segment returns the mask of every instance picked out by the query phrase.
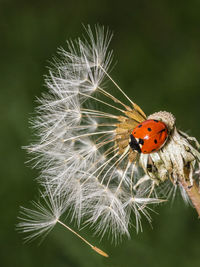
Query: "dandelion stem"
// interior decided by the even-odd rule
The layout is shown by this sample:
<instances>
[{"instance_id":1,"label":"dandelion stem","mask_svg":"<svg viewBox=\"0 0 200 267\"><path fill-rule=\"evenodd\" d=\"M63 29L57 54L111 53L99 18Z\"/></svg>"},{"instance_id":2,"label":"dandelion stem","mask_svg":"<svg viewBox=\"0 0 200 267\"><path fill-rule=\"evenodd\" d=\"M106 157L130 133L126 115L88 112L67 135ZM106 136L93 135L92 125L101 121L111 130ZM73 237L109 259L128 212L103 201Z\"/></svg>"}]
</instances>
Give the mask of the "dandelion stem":
<instances>
[{"instance_id":1,"label":"dandelion stem","mask_svg":"<svg viewBox=\"0 0 200 267\"><path fill-rule=\"evenodd\" d=\"M98 247L94 246L79 234L68 226L61 221L59 220L56 221L63 226L74 234L78 237L89 246L95 251L99 254L105 257L109 257L107 253L106 253L100 249Z\"/></svg>"},{"instance_id":2,"label":"dandelion stem","mask_svg":"<svg viewBox=\"0 0 200 267\"><path fill-rule=\"evenodd\" d=\"M200 190L195 181L191 187L190 181L187 181L183 179L181 180L179 180L179 181L187 193L198 214L199 219L200 217Z\"/></svg>"}]
</instances>

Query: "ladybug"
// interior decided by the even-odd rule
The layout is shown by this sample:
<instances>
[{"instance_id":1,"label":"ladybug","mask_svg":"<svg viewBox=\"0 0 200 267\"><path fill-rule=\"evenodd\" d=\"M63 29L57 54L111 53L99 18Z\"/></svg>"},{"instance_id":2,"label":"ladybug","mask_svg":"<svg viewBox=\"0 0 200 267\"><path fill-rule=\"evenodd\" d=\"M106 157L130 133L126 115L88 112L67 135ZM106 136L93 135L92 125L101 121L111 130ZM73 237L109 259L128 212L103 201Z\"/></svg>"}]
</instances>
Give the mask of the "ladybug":
<instances>
[{"instance_id":1,"label":"ladybug","mask_svg":"<svg viewBox=\"0 0 200 267\"><path fill-rule=\"evenodd\" d=\"M149 154L157 151L164 145L166 141L168 136L168 132L167 127L163 122L156 120L149 119L149 120L144 121L135 127L132 132L130 136L130 142L129 144L133 151L137 151L137 152L145 154Z\"/></svg>"}]
</instances>

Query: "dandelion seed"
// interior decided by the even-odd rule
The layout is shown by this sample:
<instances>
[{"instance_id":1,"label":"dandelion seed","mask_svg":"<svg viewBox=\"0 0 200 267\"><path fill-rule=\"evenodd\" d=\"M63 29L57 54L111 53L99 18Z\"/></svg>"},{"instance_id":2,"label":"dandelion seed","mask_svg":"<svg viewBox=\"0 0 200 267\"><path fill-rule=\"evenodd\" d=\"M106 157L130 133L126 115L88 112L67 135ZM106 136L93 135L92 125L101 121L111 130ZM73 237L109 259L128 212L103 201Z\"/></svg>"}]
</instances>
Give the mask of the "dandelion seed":
<instances>
[{"instance_id":1,"label":"dandelion seed","mask_svg":"<svg viewBox=\"0 0 200 267\"><path fill-rule=\"evenodd\" d=\"M32 202L34 209L32 209L21 207L21 209L19 219L20 221L18 225L17 224L17 229L21 232L28 234L25 238L26 243L27 242L35 239L42 235L43 237L47 235L52 229L58 221L63 212L65 211L64 202L64 200L62 204L60 201L63 201L61 199L53 196L51 191L48 187L45 193L46 194L41 193L41 200L38 202Z\"/></svg>"},{"instance_id":2,"label":"dandelion seed","mask_svg":"<svg viewBox=\"0 0 200 267\"><path fill-rule=\"evenodd\" d=\"M20 229L30 234L28 240L49 232L57 222L63 224L59 219L62 214L71 212L71 220L75 220L78 227L86 224L91 226L102 238L107 232L114 242L124 235L130 237L129 229L134 220L136 231L142 230L141 218L144 217L151 222L149 205L162 203L166 196L174 195L178 186L185 200L190 199L200 216L200 196L198 191L200 158L199 143L195 139L176 129L174 116L168 112L157 112L147 117L140 107L132 101L111 77L109 71L112 59L112 51L108 51L112 35L103 27L96 25L94 35L89 25L86 29L86 37L68 42L68 52L60 48L59 53L60 59L55 59L53 68L49 72L46 82L49 92L39 99L38 116L32 123L37 133L38 141L28 147L28 151L34 155L35 165L39 167L41 171L38 181L43 187L47 188L44 199L49 198L47 208L41 204L35 204L37 211L22 208L22 222L18 224ZM111 82L122 96L118 98L110 93L106 88L105 84L106 80ZM91 245L93 249L105 256L99 249ZM74 233L81 238L78 233Z\"/></svg>"},{"instance_id":3,"label":"dandelion seed","mask_svg":"<svg viewBox=\"0 0 200 267\"><path fill-rule=\"evenodd\" d=\"M45 203L37 202L32 202L34 209L30 209L21 207L20 218L19 216L20 223L18 223L17 228L18 231L29 235L24 238L25 242L29 242L41 236L44 238L52 229L56 223L58 223L74 234L78 237L85 243L88 245L95 251L99 254L105 257L108 257L108 254L103 251L89 242L79 234L60 220L60 216L62 215L65 210L64 200L53 196L49 188L46 188L45 196L42 193L42 201ZM59 203L61 199L62 203Z\"/></svg>"}]
</instances>

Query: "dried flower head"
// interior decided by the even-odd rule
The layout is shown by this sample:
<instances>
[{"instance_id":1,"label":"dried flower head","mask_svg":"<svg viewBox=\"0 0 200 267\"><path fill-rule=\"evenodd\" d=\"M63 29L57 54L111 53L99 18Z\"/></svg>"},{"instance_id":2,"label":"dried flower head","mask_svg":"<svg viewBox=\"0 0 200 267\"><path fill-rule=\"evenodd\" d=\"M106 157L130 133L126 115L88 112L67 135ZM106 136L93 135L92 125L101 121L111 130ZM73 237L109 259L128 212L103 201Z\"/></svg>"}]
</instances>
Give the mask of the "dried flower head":
<instances>
[{"instance_id":1,"label":"dried flower head","mask_svg":"<svg viewBox=\"0 0 200 267\"><path fill-rule=\"evenodd\" d=\"M68 42L68 52L63 49L59 50L60 59L54 60L54 65L46 79L46 84L49 90L39 101L38 114L37 118L33 120L33 126L37 131L38 141L28 147L28 151L35 156L35 166L39 166L41 172L38 182L42 185L44 197L51 199L50 212L38 204L39 212L35 212L24 209L29 219L18 225L25 232L31 232L30 238L35 237L48 230L57 222L63 224L59 219L63 213L70 212L72 220L74 219L79 227L84 224L89 224L101 237L107 232L114 241L123 235L129 236L129 226L135 221L136 230L141 229L141 216L147 217L147 221L151 221L148 208L149 204L157 204L161 202L179 187L185 199L191 199L198 212L200 212L200 197L198 191L198 178L195 178L195 172L199 170L200 155L198 142L184 133L176 129L174 116L170 113L164 111L155 113L147 117L140 107L131 100L113 80L109 74L109 69L112 59L112 51L107 51L112 35L103 27L96 25L94 35L89 25L86 30L86 34L83 38ZM152 153L142 153L142 147L153 135L138 139L134 137L133 130L147 120L163 122L166 127L166 141ZM105 80L112 82L121 95L118 98L105 89ZM155 134L160 138L161 131ZM157 143L157 139L153 142Z\"/></svg>"}]
</instances>

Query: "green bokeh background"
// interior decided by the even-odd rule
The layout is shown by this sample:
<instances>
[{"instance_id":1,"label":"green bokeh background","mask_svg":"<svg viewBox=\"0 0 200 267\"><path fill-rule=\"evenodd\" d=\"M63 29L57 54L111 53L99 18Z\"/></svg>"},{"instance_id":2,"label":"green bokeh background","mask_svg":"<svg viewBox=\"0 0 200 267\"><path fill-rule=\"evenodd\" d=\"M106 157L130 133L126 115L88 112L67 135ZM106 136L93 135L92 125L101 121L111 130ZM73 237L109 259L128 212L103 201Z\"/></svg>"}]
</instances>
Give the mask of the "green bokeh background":
<instances>
[{"instance_id":1,"label":"green bokeh background","mask_svg":"<svg viewBox=\"0 0 200 267\"><path fill-rule=\"evenodd\" d=\"M99 246L110 254L110 259L105 259L95 253L69 232L58 225L39 247L36 243L23 245L21 236L14 231L20 205L25 205L34 198L37 190L34 178L39 174L24 164L27 159L26 153L21 149L21 145L27 145L31 139L31 132L28 126L28 120L34 111L36 96L40 96L43 89L43 75L47 73L46 67L59 46L65 47L65 39L74 38L81 35L83 30L81 23L93 25L97 23L109 26L114 32L114 37L111 44L117 63L112 73L113 77L130 97L143 108L147 114L161 110L171 111L177 117L177 126L191 135L197 137L200 141L200 126L199 122L200 104L200 1L146 1L142 0L122 1L95 0L54 1L20 0L16 1L0 0L0 70L1 158L1 174L0 197L1 218L0 237L0 261L2 267L47 267L64 267L117 266L121 267L132 266L166 267L171 266L200 266L200 223L193 208L185 206L179 196L172 205L168 204L155 208L159 214L152 214L153 220L153 229L144 220L143 227L143 233L137 234L133 231L131 240L125 240L117 246L112 245L109 241L103 240ZM92 237L92 231L86 230L81 233L98 246L99 238Z\"/></svg>"}]
</instances>

